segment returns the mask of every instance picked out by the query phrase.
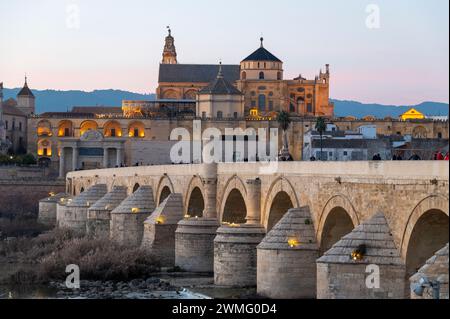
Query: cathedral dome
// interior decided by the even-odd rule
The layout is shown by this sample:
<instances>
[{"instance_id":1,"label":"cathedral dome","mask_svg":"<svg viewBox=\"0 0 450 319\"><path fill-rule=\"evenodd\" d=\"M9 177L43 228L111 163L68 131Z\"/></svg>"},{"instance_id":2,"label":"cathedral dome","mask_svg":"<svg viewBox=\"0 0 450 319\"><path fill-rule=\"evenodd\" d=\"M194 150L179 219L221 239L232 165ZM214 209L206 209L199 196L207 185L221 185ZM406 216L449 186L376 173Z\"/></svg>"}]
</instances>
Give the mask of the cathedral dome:
<instances>
[{"instance_id":1,"label":"cathedral dome","mask_svg":"<svg viewBox=\"0 0 450 319\"><path fill-rule=\"evenodd\" d=\"M275 56L273 54L263 47L263 38L261 38L261 44L260 48L259 48L241 62L252 61L260 61L279 62L283 62Z\"/></svg>"}]
</instances>

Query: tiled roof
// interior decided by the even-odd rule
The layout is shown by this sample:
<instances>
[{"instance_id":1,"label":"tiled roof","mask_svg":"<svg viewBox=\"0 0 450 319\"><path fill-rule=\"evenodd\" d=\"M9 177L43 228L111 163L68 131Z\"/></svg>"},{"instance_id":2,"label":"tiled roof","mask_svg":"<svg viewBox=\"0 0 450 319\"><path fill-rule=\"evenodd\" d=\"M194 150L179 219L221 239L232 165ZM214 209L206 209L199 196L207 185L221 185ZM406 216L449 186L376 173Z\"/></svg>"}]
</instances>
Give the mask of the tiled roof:
<instances>
[{"instance_id":1,"label":"tiled roof","mask_svg":"<svg viewBox=\"0 0 450 319\"><path fill-rule=\"evenodd\" d=\"M242 95L242 93L228 81L224 78L222 71L222 69L220 69L219 73L214 81L213 81L207 86L201 90L200 90L199 94L213 94L234 95Z\"/></svg>"},{"instance_id":2,"label":"tiled roof","mask_svg":"<svg viewBox=\"0 0 450 319\"><path fill-rule=\"evenodd\" d=\"M319 263L329 263L358 264L399 265L404 265L396 246L389 226L383 213L377 213L369 220L356 227L352 232L345 236L320 258L316 261ZM356 261L351 258L353 251L359 248L360 245L365 245L366 251L361 261Z\"/></svg>"},{"instance_id":3,"label":"tiled roof","mask_svg":"<svg viewBox=\"0 0 450 319\"><path fill-rule=\"evenodd\" d=\"M261 47L258 49L242 61L264 61L283 62L263 47Z\"/></svg>"},{"instance_id":4,"label":"tiled roof","mask_svg":"<svg viewBox=\"0 0 450 319\"><path fill-rule=\"evenodd\" d=\"M159 82L175 82L210 83L215 79L218 73L219 67L218 65L183 64L160 64L159 75ZM240 65L222 65L223 73L226 80L232 83L240 79Z\"/></svg>"},{"instance_id":5,"label":"tiled roof","mask_svg":"<svg viewBox=\"0 0 450 319\"><path fill-rule=\"evenodd\" d=\"M26 83L25 83L24 87L20 90L17 96L26 96L35 98L34 97L34 96L32 92L28 87Z\"/></svg>"},{"instance_id":6,"label":"tiled roof","mask_svg":"<svg viewBox=\"0 0 450 319\"><path fill-rule=\"evenodd\" d=\"M26 117L26 115L19 109L15 106L11 105L7 103L3 103L2 107L3 109L3 114L8 115L21 116Z\"/></svg>"}]
</instances>

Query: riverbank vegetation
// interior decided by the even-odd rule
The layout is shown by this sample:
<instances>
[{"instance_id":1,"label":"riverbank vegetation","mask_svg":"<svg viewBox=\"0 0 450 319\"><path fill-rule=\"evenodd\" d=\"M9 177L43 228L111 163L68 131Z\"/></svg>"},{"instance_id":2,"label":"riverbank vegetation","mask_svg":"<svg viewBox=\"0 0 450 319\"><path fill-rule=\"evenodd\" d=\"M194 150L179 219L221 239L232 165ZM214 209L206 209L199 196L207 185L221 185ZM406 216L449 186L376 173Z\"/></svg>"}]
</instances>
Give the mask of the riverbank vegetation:
<instances>
[{"instance_id":1,"label":"riverbank vegetation","mask_svg":"<svg viewBox=\"0 0 450 319\"><path fill-rule=\"evenodd\" d=\"M160 270L157 260L149 253L139 248L131 248L123 247L107 239L95 239L82 236L68 229L56 229L32 238L17 238L0 241L0 262L19 265L16 270L5 278L0 278L3 282L11 284L44 284L51 281L64 280L67 275L65 266L73 264L78 265L80 269L80 279L85 280L126 280L148 277Z\"/></svg>"}]
</instances>

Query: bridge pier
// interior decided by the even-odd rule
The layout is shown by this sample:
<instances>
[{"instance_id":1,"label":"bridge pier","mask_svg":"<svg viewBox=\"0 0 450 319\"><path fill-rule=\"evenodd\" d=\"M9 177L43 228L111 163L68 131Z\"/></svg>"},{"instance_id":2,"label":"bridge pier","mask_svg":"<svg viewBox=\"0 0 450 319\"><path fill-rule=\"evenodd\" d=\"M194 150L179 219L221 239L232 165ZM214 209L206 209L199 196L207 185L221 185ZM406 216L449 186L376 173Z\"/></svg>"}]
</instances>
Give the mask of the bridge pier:
<instances>
[{"instance_id":1,"label":"bridge pier","mask_svg":"<svg viewBox=\"0 0 450 319\"><path fill-rule=\"evenodd\" d=\"M217 235L214 241L214 280L215 284L220 286L245 287L256 286L256 271L257 265L256 258L257 252L256 247L264 237L265 233L264 227L260 224L261 188L261 179L247 179L247 202L246 200L247 209L246 224L240 225L224 225L217 230Z\"/></svg>"},{"instance_id":2,"label":"bridge pier","mask_svg":"<svg viewBox=\"0 0 450 319\"><path fill-rule=\"evenodd\" d=\"M127 188L122 186L115 186L112 190L88 209L86 230L87 234L96 238L100 238L107 239L110 235L110 231L111 211L117 207L120 203L126 199L127 195Z\"/></svg>"},{"instance_id":3,"label":"bridge pier","mask_svg":"<svg viewBox=\"0 0 450 319\"><path fill-rule=\"evenodd\" d=\"M162 266L167 267L173 267L175 264L175 232L177 227L177 223L183 218L183 206L181 194L170 194L164 201L152 214L144 223L144 233L141 247L148 250L158 259Z\"/></svg>"},{"instance_id":4,"label":"bridge pier","mask_svg":"<svg viewBox=\"0 0 450 319\"><path fill-rule=\"evenodd\" d=\"M128 197L117 207L111 212L111 219L110 238L123 246L134 247L140 246L142 241L144 229L144 222L146 218L150 216L155 209L152 186L142 186Z\"/></svg>"},{"instance_id":5,"label":"bridge pier","mask_svg":"<svg viewBox=\"0 0 450 319\"><path fill-rule=\"evenodd\" d=\"M312 299L316 297L316 260L318 257L318 247L311 215L308 207L301 207L303 208L289 210L279 222L272 229L257 247L257 291L259 295L274 299Z\"/></svg>"},{"instance_id":6,"label":"bridge pier","mask_svg":"<svg viewBox=\"0 0 450 319\"><path fill-rule=\"evenodd\" d=\"M396 247L390 230L383 213L378 213L369 220L356 227L351 233L345 236L320 258L317 261L317 299L403 299L405 295L405 266Z\"/></svg>"},{"instance_id":7,"label":"bridge pier","mask_svg":"<svg viewBox=\"0 0 450 319\"><path fill-rule=\"evenodd\" d=\"M64 193L60 193L46 198L39 201L39 206L38 221L45 225L55 227L57 223L57 208L58 202L65 200L69 195Z\"/></svg>"},{"instance_id":8,"label":"bridge pier","mask_svg":"<svg viewBox=\"0 0 450 319\"><path fill-rule=\"evenodd\" d=\"M104 196L107 192L107 188L106 184L96 184L89 188L89 189L70 200L69 199L67 204L64 209L61 209L58 222L61 227L66 227L81 233L85 234L86 232L87 210L96 202Z\"/></svg>"}]
</instances>

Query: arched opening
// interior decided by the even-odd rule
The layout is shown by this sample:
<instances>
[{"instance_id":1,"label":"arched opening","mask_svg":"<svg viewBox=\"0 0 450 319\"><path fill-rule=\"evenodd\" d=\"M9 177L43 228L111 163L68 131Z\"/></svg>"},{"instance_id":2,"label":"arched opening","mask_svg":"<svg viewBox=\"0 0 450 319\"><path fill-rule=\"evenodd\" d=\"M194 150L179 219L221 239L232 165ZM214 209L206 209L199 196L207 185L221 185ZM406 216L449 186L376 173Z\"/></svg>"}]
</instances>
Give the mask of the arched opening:
<instances>
[{"instance_id":1,"label":"arched opening","mask_svg":"<svg viewBox=\"0 0 450 319\"><path fill-rule=\"evenodd\" d=\"M203 217L203 212L205 207L204 203L204 199L201 190L197 187L195 187L191 193L188 205L187 214L192 217Z\"/></svg>"},{"instance_id":2,"label":"arched opening","mask_svg":"<svg viewBox=\"0 0 450 319\"><path fill-rule=\"evenodd\" d=\"M427 138L427 131L425 127L421 126L418 126L413 129L413 138L419 139L423 139Z\"/></svg>"},{"instance_id":3,"label":"arched opening","mask_svg":"<svg viewBox=\"0 0 450 319\"><path fill-rule=\"evenodd\" d=\"M266 96L264 94L260 94L258 97L258 104L259 110L264 111L265 111L266 107Z\"/></svg>"},{"instance_id":4,"label":"arched opening","mask_svg":"<svg viewBox=\"0 0 450 319\"><path fill-rule=\"evenodd\" d=\"M246 80L247 79L247 75L245 71L244 70L241 74L241 80Z\"/></svg>"},{"instance_id":5,"label":"arched opening","mask_svg":"<svg viewBox=\"0 0 450 319\"><path fill-rule=\"evenodd\" d=\"M350 216L344 208L340 207L334 207L328 215L323 228L320 249L320 255L322 255L327 251L344 236L351 232L354 228L354 225Z\"/></svg>"},{"instance_id":6,"label":"arched opening","mask_svg":"<svg viewBox=\"0 0 450 319\"><path fill-rule=\"evenodd\" d=\"M140 186L137 182L133 187L133 188L132 192L135 193L140 187Z\"/></svg>"},{"instance_id":7,"label":"arched opening","mask_svg":"<svg viewBox=\"0 0 450 319\"><path fill-rule=\"evenodd\" d=\"M162 189L159 200L159 205L164 202L164 201L171 193L170 187L166 186Z\"/></svg>"},{"instance_id":8,"label":"arched opening","mask_svg":"<svg viewBox=\"0 0 450 319\"><path fill-rule=\"evenodd\" d=\"M241 193L238 189L233 189L229 194L225 204L223 213L222 218L222 222L238 224L245 224L246 220L247 211L245 201Z\"/></svg>"},{"instance_id":9,"label":"arched opening","mask_svg":"<svg viewBox=\"0 0 450 319\"><path fill-rule=\"evenodd\" d=\"M64 121L59 122L58 127L58 137L72 137L73 135L73 125L71 121L67 120L62 120Z\"/></svg>"},{"instance_id":10,"label":"arched opening","mask_svg":"<svg viewBox=\"0 0 450 319\"><path fill-rule=\"evenodd\" d=\"M108 121L104 126L104 136L107 137L122 137L122 130L120 124L116 121Z\"/></svg>"},{"instance_id":11,"label":"arched opening","mask_svg":"<svg viewBox=\"0 0 450 319\"><path fill-rule=\"evenodd\" d=\"M52 136L52 132L51 123L47 120L43 120L39 122L37 126L37 135L40 136Z\"/></svg>"},{"instance_id":12,"label":"arched opening","mask_svg":"<svg viewBox=\"0 0 450 319\"><path fill-rule=\"evenodd\" d=\"M168 89L170 90L165 91L163 94L163 99L167 99L174 100L178 99L177 92L174 90Z\"/></svg>"},{"instance_id":13,"label":"arched opening","mask_svg":"<svg viewBox=\"0 0 450 319\"><path fill-rule=\"evenodd\" d=\"M265 75L264 72L260 72L259 74L259 78L260 80L264 80L265 79Z\"/></svg>"},{"instance_id":14,"label":"arched opening","mask_svg":"<svg viewBox=\"0 0 450 319\"><path fill-rule=\"evenodd\" d=\"M197 91L195 90L188 90L185 94L185 99L188 100L196 100Z\"/></svg>"},{"instance_id":15,"label":"arched opening","mask_svg":"<svg viewBox=\"0 0 450 319\"><path fill-rule=\"evenodd\" d=\"M282 80L282 73L281 72L277 72L277 80Z\"/></svg>"},{"instance_id":16,"label":"arched opening","mask_svg":"<svg viewBox=\"0 0 450 319\"><path fill-rule=\"evenodd\" d=\"M93 130L97 130L98 128L98 124L94 121L85 121L81 124L80 129L80 136L84 135L87 132Z\"/></svg>"},{"instance_id":17,"label":"arched opening","mask_svg":"<svg viewBox=\"0 0 450 319\"><path fill-rule=\"evenodd\" d=\"M436 209L432 209L423 214L418 220L414 226L408 245L406 257L406 271L407 279L415 273L423 266L428 259L432 257L435 253L446 245L449 241L449 217L443 211Z\"/></svg>"},{"instance_id":18,"label":"arched opening","mask_svg":"<svg viewBox=\"0 0 450 319\"><path fill-rule=\"evenodd\" d=\"M128 133L129 131L129 137L138 138L144 138L145 136L145 127L143 123L141 122L134 122L129 125Z\"/></svg>"},{"instance_id":19,"label":"arched opening","mask_svg":"<svg viewBox=\"0 0 450 319\"><path fill-rule=\"evenodd\" d=\"M81 187L80 192L80 194L84 192L85 191L84 187Z\"/></svg>"},{"instance_id":20,"label":"arched opening","mask_svg":"<svg viewBox=\"0 0 450 319\"><path fill-rule=\"evenodd\" d=\"M267 227L267 232L269 232L280 220L288 210L293 208L294 207L292 202L289 196L286 192L282 191L277 194L273 200L269 213L269 217Z\"/></svg>"},{"instance_id":21,"label":"arched opening","mask_svg":"<svg viewBox=\"0 0 450 319\"><path fill-rule=\"evenodd\" d=\"M51 157L52 155L52 145L51 141L47 139L43 139L38 141L38 146L37 153L39 157L43 156L44 157Z\"/></svg>"}]
</instances>

